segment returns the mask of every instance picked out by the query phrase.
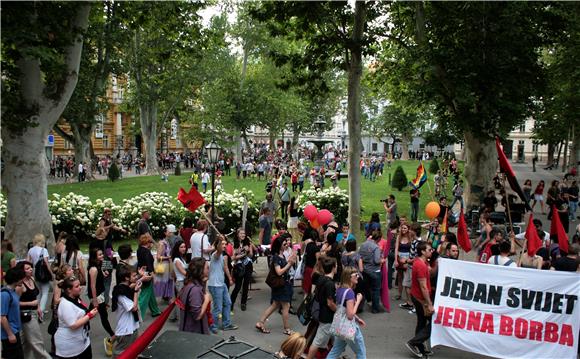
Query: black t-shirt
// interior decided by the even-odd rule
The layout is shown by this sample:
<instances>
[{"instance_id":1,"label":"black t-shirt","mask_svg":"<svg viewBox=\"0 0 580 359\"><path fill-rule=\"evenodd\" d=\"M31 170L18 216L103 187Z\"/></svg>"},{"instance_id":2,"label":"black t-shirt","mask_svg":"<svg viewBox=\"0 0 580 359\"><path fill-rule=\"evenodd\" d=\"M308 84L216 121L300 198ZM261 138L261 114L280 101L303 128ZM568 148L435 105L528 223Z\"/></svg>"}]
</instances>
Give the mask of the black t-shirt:
<instances>
[{"instance_id":1,"label":"black t-shirt","mask_svg":"<svg viewBox=\"0 0 580 359\"><path fill-rule=\"evenodd\" d=\"M411 203L417 203L419 202L419 198L418 191L417 189L413 189L411 190L410 191L410 199Z\"/></svg>"},{"instance_id":2,"label":"black t-shirt","mask_svg":"<svg viewBox=\"0 0 580 359\"><path fill-rule=\"evenodd\" d=\"M319 249L315 242L311 242L306 245L304 259L306 268L307 267L312 268L315 266L316 262L316 254L319 250Z\"/></svg>"},{"instance_id":3,"label":"black t-shirt","mask_svg":"<svg viewBox=\"0 0 580 359\"><path fill-rule=\"evenodd\" d=\"M335 300L336 294L336 288L334 283L331 279L326 276L321 276L316 283L317 300L319 301L320 306L319 323L332 323L334 312L329 308L327 303L327 299Z\"/></svg>"},{"instance_id":4,"label":"black t-shirt","mask_svg":"<svg viewBox=\"0 0 580 359\"><path fill-rule=\"evenodd\" d=\"M578 261L575 259L567 257L563 257L556 259L553 263L553 267L558 271L563 271L576 272L578 267Z\"/></svg>"}]
</instances>

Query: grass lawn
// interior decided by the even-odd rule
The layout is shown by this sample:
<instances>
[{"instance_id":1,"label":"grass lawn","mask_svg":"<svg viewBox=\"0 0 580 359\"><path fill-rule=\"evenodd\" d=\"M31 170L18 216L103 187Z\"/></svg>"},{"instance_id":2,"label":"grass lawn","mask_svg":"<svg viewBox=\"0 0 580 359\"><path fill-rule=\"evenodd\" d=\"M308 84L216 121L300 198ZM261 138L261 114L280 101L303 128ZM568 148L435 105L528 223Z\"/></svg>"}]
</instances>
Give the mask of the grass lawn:
<instances>
[{"instance_id":1,"label":"grass lawn","mask_svg":"<svg viewBox=\"0 0 580 359\"><path fill-rule=\"evenodd\" d=\"M103 181L97 181L78 183L48 185L49 198L54 192L63 195L72 192L89 197L93 201L99 198L112 198L115 203L122 204L122 200L130 198L145 192L156 191L165 192L176 197L179 187L189 188L189 173L185 172L180 176L170 176L168 182L162 182L159 176L142 176L126 178L115 182ZM362 221L368 221L372 212L379 212L381 219L384 212L383 205L380 201L392 193L397 198L399 215L410 215L409 186L400 192L388 185L389 173L391 177L398 165L402 166L409 181L415 176L418 161L409 160L407 161L395 161L391 169L385 168L383 175L374 182L362 178L362 192L361 190L363 214ZM235 175L230 176L223 176L222 183L224 190L228 192L238 189L245 188L254 191L256 201L262 201L265 194L265 181L258 181L254 179L236 180ZM427 203L434 199L430 194L429 187L426 183L421 189L420 208L424 208ZM340 188L348 190L348 180L344 177L339 183ZM429 174L428 182L434 194L433 175ZM447 192L449 198L451 193L452 179L447 181L449 188ZM424 213L420 210L420 219L425 219ZM430 160L423 163L428 170ZM327 178L325 185L330 187L331 183ZM306 183L304 187L308 188L310 184ZM462 162L459 167L463 170Z\"/></svg>"}]
</instances>

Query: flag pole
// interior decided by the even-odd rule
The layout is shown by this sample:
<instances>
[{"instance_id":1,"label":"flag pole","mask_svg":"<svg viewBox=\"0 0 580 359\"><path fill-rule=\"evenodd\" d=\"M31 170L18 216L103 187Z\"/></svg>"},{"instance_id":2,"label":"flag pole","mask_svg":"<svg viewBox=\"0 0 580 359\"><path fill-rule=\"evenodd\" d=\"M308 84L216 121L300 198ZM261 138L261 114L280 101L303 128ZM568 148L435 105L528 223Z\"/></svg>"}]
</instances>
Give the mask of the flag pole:
<instances>
[{"instance_id":1,"label":"flag pole","mask_svg":"<svg viewBox=\"0 0 580 359\"><path fill-rule=\"evenodd\" d=\"M508 217L510 228L513 232L513 225L511 215L511 211L509 205L509 196L505 185L506 179L506 175L504 174L502 174L502 182L503 188L506 198L506 209Z\"/></svg>"}]
</instances>

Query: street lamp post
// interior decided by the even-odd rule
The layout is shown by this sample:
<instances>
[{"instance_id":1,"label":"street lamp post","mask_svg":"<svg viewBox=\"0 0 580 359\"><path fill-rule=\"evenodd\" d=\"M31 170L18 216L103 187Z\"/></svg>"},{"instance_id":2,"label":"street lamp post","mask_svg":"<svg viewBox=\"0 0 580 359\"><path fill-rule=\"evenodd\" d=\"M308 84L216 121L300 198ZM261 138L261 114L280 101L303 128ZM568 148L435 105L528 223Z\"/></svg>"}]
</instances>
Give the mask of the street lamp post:
<instances>
[{"instance_id":1,"label":"street lamp post","mask_svg":"<svg viewBox=\"0 0 580 359\"><path fill-rule=\"evenodd\" d=\"M205 146L206 154L207 152L208 159L212 166L212 170L211 185L212 185L211 192L212 197L211 206L211 218L212 224L215 224L215 210L214 206L215 198L215 185L214 187L215 179L215 169L217 161L218 161L221 148L212 140L209 144Z\"/></svg>"}]
</instances>

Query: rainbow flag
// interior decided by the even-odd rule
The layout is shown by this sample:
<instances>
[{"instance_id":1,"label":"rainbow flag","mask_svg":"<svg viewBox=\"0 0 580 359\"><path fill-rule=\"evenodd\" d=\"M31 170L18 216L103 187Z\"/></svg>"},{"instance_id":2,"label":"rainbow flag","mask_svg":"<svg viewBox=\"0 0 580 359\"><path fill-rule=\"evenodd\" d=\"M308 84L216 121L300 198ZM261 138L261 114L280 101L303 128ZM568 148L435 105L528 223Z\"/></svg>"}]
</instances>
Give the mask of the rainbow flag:
<instances>
[{"instance_id":1,"label":"rainbow flag","mask_svg":"<svg viewBox=\"0 0 580 359\"><path fill-rule=\"evenodd\" d=\"M414 189L419 189L427 180L427 172L421 160L420 163L417 169L417 173L416 178L409 182L409 185Z\"/></svg>"}]
</instances>

